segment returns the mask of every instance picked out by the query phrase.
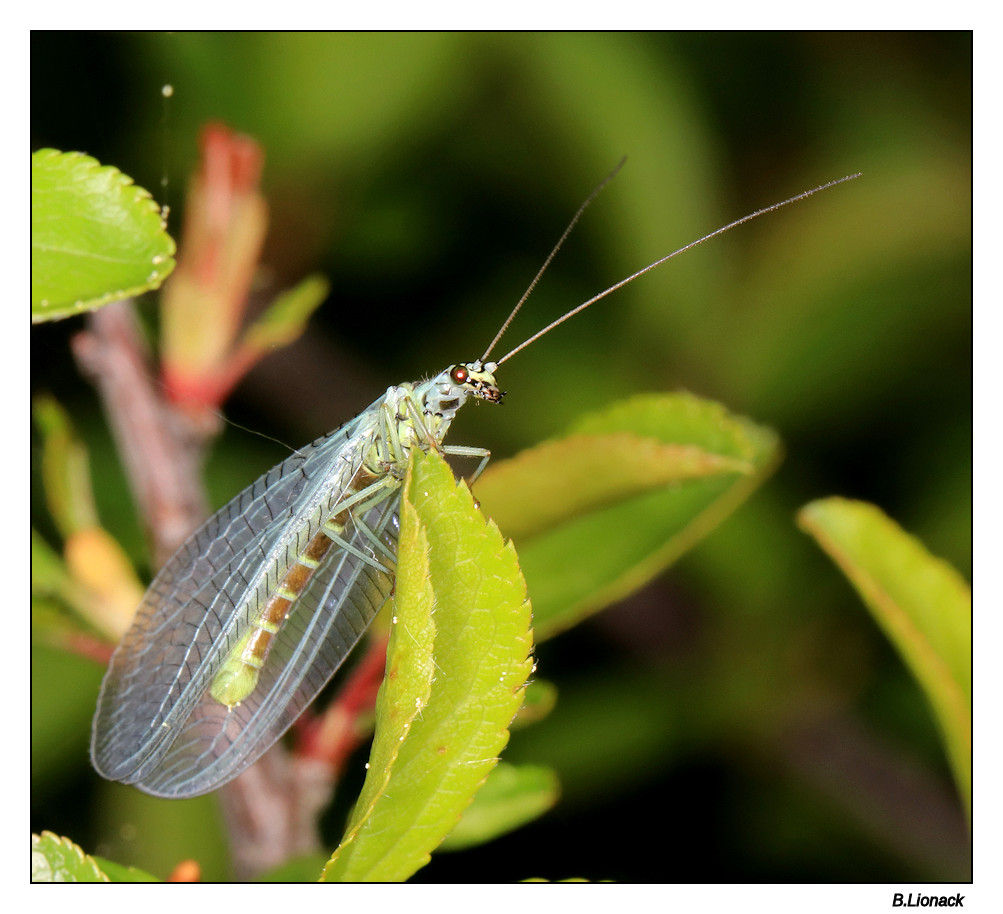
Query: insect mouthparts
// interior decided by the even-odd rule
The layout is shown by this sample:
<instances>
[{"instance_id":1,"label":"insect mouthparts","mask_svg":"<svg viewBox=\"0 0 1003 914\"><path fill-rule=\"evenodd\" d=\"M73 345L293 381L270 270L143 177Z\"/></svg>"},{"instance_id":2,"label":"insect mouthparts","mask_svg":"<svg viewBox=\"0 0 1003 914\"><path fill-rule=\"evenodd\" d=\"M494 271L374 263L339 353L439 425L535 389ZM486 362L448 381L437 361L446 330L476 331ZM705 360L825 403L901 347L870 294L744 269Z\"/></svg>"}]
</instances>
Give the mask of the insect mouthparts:
<instances>
[{"instance_id":1,"label":"insect mouthparts","mask_svg":"<svg viewBox=\"0 0 1003 914\"><path fill-rule=\"evenodd\" d=\"M500 403L505 393L498 388L494 375L497 365L493 362L484 362L478 360L461 366L465 374L464 384L474 396L491 402ZM454 369L454 380L455 372L460 369Z\"/></svg>"}]
</instances>

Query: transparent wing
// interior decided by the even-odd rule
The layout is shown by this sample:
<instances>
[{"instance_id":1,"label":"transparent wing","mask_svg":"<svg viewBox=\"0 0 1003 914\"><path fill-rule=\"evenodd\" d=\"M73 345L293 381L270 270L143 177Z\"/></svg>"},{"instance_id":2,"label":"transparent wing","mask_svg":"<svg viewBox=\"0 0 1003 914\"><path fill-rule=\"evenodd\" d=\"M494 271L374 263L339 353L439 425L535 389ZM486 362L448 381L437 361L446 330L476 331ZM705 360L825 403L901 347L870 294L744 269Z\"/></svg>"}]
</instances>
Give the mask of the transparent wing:
<instances>
[{"instance_id":1,"label":"transparent wing","mask_svg":"<svg viewBox=\"0 0 1003 914\"><path fill-rule=\"evenodd\" d=\"M392 570L378 568L336 545L329 549L282 623L252 694L230 709L207 694L213 679L310 539L336 510L360 466L364 450L374 434L373 410L366 410L354 422L300 450L251 485L207 521L165 565L151 585L128 632L116 650L104 680L93 725L91 754L95 767L107 778L132 783L155 796L191 797L214 789L253 763L304 710L350 652L392 590ZM396 555L398 490L391 485L368 510L363 522ZM341 538L360 552L372 555L372 547L352 520Z\"/></svg>"}]
</instances>

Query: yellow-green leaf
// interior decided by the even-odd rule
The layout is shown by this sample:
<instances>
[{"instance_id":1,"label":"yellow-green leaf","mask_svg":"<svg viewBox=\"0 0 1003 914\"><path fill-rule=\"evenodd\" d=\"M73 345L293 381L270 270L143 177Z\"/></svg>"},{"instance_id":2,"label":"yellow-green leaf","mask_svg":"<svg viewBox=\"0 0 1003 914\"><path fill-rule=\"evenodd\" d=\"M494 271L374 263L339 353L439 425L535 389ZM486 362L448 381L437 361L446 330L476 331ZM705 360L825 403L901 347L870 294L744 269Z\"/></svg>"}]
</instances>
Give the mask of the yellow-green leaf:
<instances>
[{"instance_id":1,"label":"yellow-green leaf","mask_svg":"<svg viewBox=\"0 0 1003 914\"><path fill-rule=\"evenodd\" d=\"M496 519L508 535L517 540L546 532L606 507L671 483L725 474L750 474L753 468L749 462L714 453L697 446L668 443L626 431L594 434L573 434L563 439L545 442L491 468L478 485L478 497L486 487L492 494L496 487L505 489L506 499L498 504Z\"/></svg>"},{"instance_id":2,"label":"yellow-green leaf","mask_svg":"<svg viewBox=\"0 0 1003 914\"><path fill-rule=\"evenodd\" d=\"M323 872L323 879L345 881L396 881L405 879L429 860L430 854L453 828L496 762L508 738L508 726L521 704L525 683L531 668L531 611L513 546L503 540L496 526L477 511L465 484L457 484L440 456L414 453L402 497L400 562L394 608L397 619L388 653L388 676L377 708L377 731L370 763L370 775L344 841ZM411 677L410 664L399 654L408 640L427 638L427 626L412 632L412 603L421 617L434 615L434 659L421 654L422 680L429 661L435 665L426 702L414 691L392 698L393 683ZM427 566L420 566L424 545L420 530L427 541Z\"/></svg>"},{"instance_id":3,"label":"yellow-green leaf","mask_svg":"<svg viewBox=\"0 0 1003 914\"><path fill-rule=\"evenodd\" d=\"M31 834L31 877L33 882L109 882L108 878L101 870L96 861L70 840L46 831L39 835Z\"/></svg>"},{"instance_id":4,"label":"yellow-green leaf","mask_svg":"<svg viewBox=\"0 0 1003 914\"><path fill-rule=\"evenodd\" d=\"M32 596L57 596L65 599L66 589L72 585L63 560L38 531L32 528L30 541L31 545L30 579Z\"/></svg>"},{"instance_id":5,"label":"yellow-green leaf","mask_svg":"<svg viewBox=\"0 0 1003 914\"><path fill-rule=\"evenodd\" d=\"M33 593L58 593L60 598L113 641L119 640L129 624L145 590L120 544L100 526L92 492L87 450L77 436L68 415L54 398L45 395L34 398L33 417L43 437L42 474L47 504L64 540L62 563L47 553L47 545L33 532L32 547L42 564L38 574L32 573Z\"/></svg>"},{"instance_id":6,"label":"yellow-green leaf","mask_svg":"<svg viewBox=\"0 0 1003 914\"><path fill-rule=\"evenodd\" d=\"M774 433L727 412L721 405L684 393L638 396L579 419L566 438L548 442L487 469L474 487L485 510L516 543L534 606L534 625L539 639L547 637L639 589L684 553L726 516L763 480L774 464L779 450Z\"/></svg>"},{"instance_id":7,"label":"yellow-green leaf","mask_svg":"<svg viewBox=\"0 0 1003 914\"><path fill-rule=\"evenodd\" d=\"M32 411L35 424L42 436L42 451L41 466L43 486L49 511L64 539L79 529L96 525L98 521L91 485L88 455L86 449L75 433L70 419L58 401L47 394L34 397Z\"/></svg>"},{"instance_id":8,"label":"yellow-green leaf","mask_svg":"<svg viewBox=\"0 0 1003 914\"><path fill-rule=\"evenodd\" d=\"M401 505L401 527L398 548L398 562L391 631L388 644L386 673L376 703L377 725L369 760L366 779L341 843L323 869L323 881L348 881L365 878L365 868L377 864L384 850L370 835L387 816L388 789L397 759L412 724L428 703L435 667L433 653L435 626L432 616L435 608L435 597L430 577L427 533L416 517L414 505L405 498Z\"/></svg>"},{"instance_id":9,"label":"yellow-green leaf","mask_svg":"<svg viewBox=\"0 0 1003 914\"><path fill-rule=\"evenodd\" d=\"M274 347L288 345L301 335L311 315L327 296L330 286L326 278L317 273L305 278L293 288L281 293L261 316L248 327L243 339L243 345L254 354L263 353Z\"/></svg>"},{"instance_id":10,"label":"yellow-green leaf","mask_svg":"<svg viewBox=\"0 0 1003 914\"><path fill-rule=\"evenodd\" d=\"M441 846L441 850L458 850L488 842L533 820L554 806L559 796L559 784L556 774L549 767L533 765L512 765L501 761L492 772L455 828L447 837Z\"/></svg>"},{"instance_id":11,"label":"yellow-green leaf","mask_svg":"<svg viewBox=\"0 0 1003 914\"><path fill-rule=\"evenodd\" d=\"M31 299L33 323L63 318L159 287L174 268L175 241L168 235L162 213L150 194L116 169L81 153L42 149L32 155L31 197L32 219L32 260Z\"/></svg>"},{"instance_id":12,"label":"yellow-green leaf","mask_svg":"<svg viewBox=\"0 0 1003 914\"><path fill-rule=\"evenodd\" d=\"M935 712L960 793L969 811L971 800L971 587L951 565L931 555L920 541L905 532L873 504L838 498L829 498L807 504L798 514L799 525L812 536L852 583L925 692Z\"/></svg>"},{"instance_id":13,"label":"yellow-green leaf","mask_svg":"<svg viewBox=\"0 0 1003 914\"><path fill-rule=\"evenodd\" d=\"M520 728L537 722L543 719L552 711L556 704L558 693L557 688L552 682L535 678L528 683L525 691L523 704L512 724L512 729Z\"/></svg>"},{"instance_id":14,"label":"yellow-green leaf","mask_svg":"<svg viewBox=\"0 0 1003 914\"><path fill-rule=\"evenodd\" d=\"M93 606L92 595L70 575L62 558L51 547L34 527L31 531L31 635L33 643L44 643L54 646L65 645L75 636L89 630L82 624L81 619L91 619Z\"/></svg>"}]
</instances>

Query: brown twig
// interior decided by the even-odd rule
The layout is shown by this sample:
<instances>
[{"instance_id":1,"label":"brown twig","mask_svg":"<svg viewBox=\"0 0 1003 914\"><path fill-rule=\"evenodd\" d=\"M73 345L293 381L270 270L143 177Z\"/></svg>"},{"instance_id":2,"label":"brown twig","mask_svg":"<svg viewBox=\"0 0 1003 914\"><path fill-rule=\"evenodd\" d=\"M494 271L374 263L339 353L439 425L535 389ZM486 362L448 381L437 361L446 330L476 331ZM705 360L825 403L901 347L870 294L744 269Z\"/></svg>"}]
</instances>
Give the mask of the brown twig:
<instances>
[{"instance_id":1,"label":"brown twig","mask_svg":"<svg viewBox=\"0 0 1003 914\"><path fill-rule=\"evenodd\" d=\"M147 531L155 566L160 567L208 514L208 503L200 480L206 441L217 429L195 426L188 417L166 403L155 388L154 374L131 301L120 302L91 313L87 329L72 340L74 354L82 371L92 379L101 394L132 491Z\"/></svg>"},{"instance_id":2,"label":"brown twig","mask_svg":"<svg viewBox=\"0 0 1003 914\"><path fill-rule=\"evenodd\" d=\"M316 813L304 817L301 798L316 793L315 785L298 781L289 754L281 744L276 744L253 765L219 791L220 804L230 841L234 874L239 881L246 881L294 856L315 851L320 847ZM324 803L330 798L330 784L328 780Z\"/></svg>"}]
</instances>

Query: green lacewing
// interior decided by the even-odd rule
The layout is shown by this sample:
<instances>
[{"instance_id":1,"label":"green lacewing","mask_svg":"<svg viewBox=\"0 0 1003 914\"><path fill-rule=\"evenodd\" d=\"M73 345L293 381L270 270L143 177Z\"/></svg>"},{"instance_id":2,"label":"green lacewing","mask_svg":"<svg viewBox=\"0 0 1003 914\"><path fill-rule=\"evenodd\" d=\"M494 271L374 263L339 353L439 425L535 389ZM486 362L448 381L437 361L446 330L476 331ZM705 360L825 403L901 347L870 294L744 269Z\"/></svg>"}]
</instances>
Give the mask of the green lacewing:
<instances>
[{"instance_id":1,"label":"green lacewing","mask_svg":"<svg viewBox=\"0 0 1003 914\"><path fill-rule=\"evenodd\" d=\"M505 361L571 317L669 259L743 223L855 177L848 175L747 215L651 263L561 316L495 361L488 358L587 206L623 165L622 161L584 202L481 358L450 366L429 380L395 385L351 421L297 451L237 495L203 524L158 572L109 664L100 692L92 729L91 758L96 770L106 778L131 784L152 795L179 799L215 791L254 763L302 714L350 653L394 588L400 494L411 448L479 459L475 479L490 458L486 449L443 444L458 409L471 397L497 403L503 399L494 374Z\"/></svg>"}]
</instances>

